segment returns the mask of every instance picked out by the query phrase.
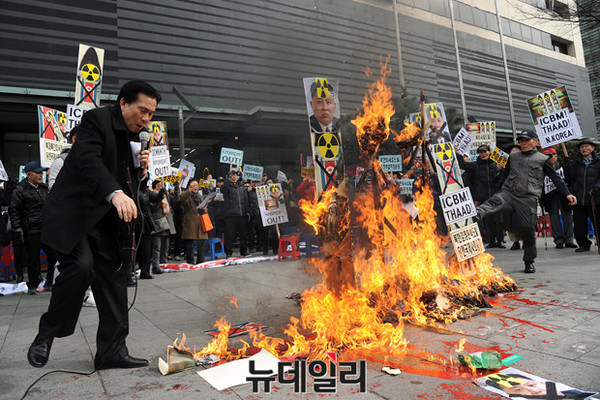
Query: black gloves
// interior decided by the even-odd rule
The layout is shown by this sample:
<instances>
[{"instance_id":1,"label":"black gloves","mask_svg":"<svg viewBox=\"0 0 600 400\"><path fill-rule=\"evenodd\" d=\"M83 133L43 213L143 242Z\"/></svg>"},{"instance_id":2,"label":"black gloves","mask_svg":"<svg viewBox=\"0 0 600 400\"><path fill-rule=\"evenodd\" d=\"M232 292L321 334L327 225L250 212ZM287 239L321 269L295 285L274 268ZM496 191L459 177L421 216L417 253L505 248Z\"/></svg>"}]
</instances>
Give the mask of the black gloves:
<instances>
[{"instance_id":1,"label":"black gloves","mask_svg":"<svg viewBox=\"0 0 600 400\"><path fill-rule=\"evenodd\" d=\"M22 229L20 228L19 228L13 231L14 240L20 245L23 245L24 243L24 233Z\"/></svg>"},{"instance_id":2,"label":"black gloves","mask_svg":"<svg viewBox=\"0 0 600 400\"><path fill-rule=\"evenodd\" d=\"M596 197L600 195L600 188L596 187L592 187L589 192L590 196L592 197Z\"/></svg>"}]
</instances>

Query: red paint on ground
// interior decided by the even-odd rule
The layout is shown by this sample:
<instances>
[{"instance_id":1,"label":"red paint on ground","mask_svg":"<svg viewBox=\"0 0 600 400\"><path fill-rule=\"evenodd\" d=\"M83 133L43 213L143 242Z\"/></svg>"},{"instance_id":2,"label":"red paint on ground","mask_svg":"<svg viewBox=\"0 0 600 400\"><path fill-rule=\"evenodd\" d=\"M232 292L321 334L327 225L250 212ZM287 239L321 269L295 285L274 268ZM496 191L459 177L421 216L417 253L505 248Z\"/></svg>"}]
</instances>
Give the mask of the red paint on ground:
<instances>
[{"instance_id":1,"label":"red paint on ground","mask_svg":"<svg viewBox=\"0 0 600 400\"><path fill-rule=\"evenodd\" d=\"M542 305L547 305L556 307L560 307L577 310L584 311L600 313L600 310L587 309L557 304L554 304L560 300L553 300L549 302L541 302L533 300L527 299L518 298L516 294L507 294L503 297L513 300L525 303L526 304L535 306ZM559 294L563 292L553 292L556 294ZM495 301L494 304L498 304Z\"/></svg>"}]
</instances>

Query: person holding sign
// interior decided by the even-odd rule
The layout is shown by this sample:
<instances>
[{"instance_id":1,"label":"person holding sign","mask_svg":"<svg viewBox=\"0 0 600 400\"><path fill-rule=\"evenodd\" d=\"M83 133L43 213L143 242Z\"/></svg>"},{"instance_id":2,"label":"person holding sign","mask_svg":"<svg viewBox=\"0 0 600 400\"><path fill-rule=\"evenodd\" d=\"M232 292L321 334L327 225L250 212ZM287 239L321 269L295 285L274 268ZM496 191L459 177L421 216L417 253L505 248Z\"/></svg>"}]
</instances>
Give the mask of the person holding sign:
<instances>
[{"instance_id":1,"label":"person holding sign","mask_svg":"<svg viewBox=\"0 0 600 400\"><path fill-rule=\"evenodd\" d=\"M505 210L512 210L515 214L517 225L514 230L522 236L524 253L523 258L526 273L535 273L534 262L537 255L536 242L537 204L542 193L544 182L544 175L549 177L561 193L568 201L571 206L577 204L577 199L569 191L561 177L557 174L546 156L538 152L536 147L538 138L535 132L528 130L523 130L517 137L518 142L521 147L521 151L510 154L506 167L500 181L503 185L501 190L477 208L477 219L481 219L490 214Z\"/></svg>"},{"instance_id":2,"label":"person holding sign","mask_svg":"<svg viewBox=\"0 0 600 400\"><path fill-rule=\"evenodd\" d=\"M573 218L571 210L549 179L546 177L545 182L544 193L541 199L541 203L548 212L550 220L551 230L556 248L578 248L573 242ZM559 164L556 150L553 148L547 148L542 150L543 154L548 156L553 168L564 177L563 169Z\"/></svg>"},{"instance_id":3,"label":"person holding sign","mask_svg":"<svg viewBox=\"0 0 600 400\"><path fill-rule=\"evenodd\" d=\"M116 103L110 106L93 109L83 115L78 136L49 194L44 208L41 241L57 250L60 264L60 273L54 285L48 310L40 319L39 332L29 349L27 356L30 364L36 368L46 365L54 338L70 336L75 330L86 290L90 284L96 301L99 318L94 365L97 370L111 368L139 368L149 365L147 360L130 356L125 342L129 332L127 290L127 271L132 262L135 251L135 236L138 208L136 201L138 188L146 186L149 151L132 151L133 142L139 143L139 132L152 118L162 96L147 82L137 80L125 83L118 94ZM141 167L137 168L133 158L138 156Z\"/></svg>"},{"instance_id":4,"label":"person holding sign","mask_svg":"<svg viewBox=\"0 0 600 400\"><path fill-rule=\"evenodd\" d=\"M571 183L573 191L577 199L577 205L573 209L574 228L575 236L579 248L574 251L579 252L585 252L590 250L591 242L588 238L588 228L587 221L589 217L594 224L596 237L598 237L598 233L597 229L600 225L600 210L595 210L595 206L600 205L600 159L595 152L596 145L591 139L585 138L577 144L579 153L572 158L566 158L565 171L567 180Z\"/></svg>"},{"instance_id":5,"label":"person holding sign","mask_svg":"<svg viewBox=\"0 0 600 400\"><path fill-rule=\"evenodd\" d=\"M232 256L233 252L233 244L236 234L239 234L240 246L240 255L244 257L249 255L248 248L248 191L239 179L239 175L234 171L229 171L227 175L227 179L221 188L225 202L225 251L228 258Z\"/></svg>"}]
</instances>

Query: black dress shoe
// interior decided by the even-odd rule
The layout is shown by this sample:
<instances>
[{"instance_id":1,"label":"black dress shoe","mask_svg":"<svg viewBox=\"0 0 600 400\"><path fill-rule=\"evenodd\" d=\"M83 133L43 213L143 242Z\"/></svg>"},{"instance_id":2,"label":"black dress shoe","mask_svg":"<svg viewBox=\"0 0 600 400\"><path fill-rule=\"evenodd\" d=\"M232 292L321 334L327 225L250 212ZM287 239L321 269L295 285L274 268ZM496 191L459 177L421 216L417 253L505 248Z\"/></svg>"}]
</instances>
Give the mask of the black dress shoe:
<instances>
[{"instance_id":1,"label":"black dress shoe","mask_svg":"<svg viewBox=\"0 0 600 400\"><path fill-rule=\"evenodd\" d=\"M48 360L51 347L53 342L53 338L51 336L50 338L42 336L39 333L34 340L28 351L27 357L30 364L34 367L40 368L45 366Z\"/></svg>"},{"instance_id":2,"label":"black dress shoe","mask_svg":"<svg viewBox=\"0 0 600 400\"><path fill-rule=\"evenodd\" d=\"M95 361L95 369L100 370L118 368L122 369L131 368L139 368L144 367L149 365L148 360L140 358L136 358L128 355L118 360L107 361L101 362Z\"/></svg>"},{"instance_id":3,"label":"black dress shoe","mask_svg":"<svg viewBox=\"0 0 600 400\"><path fill-rule=\"evenodd\" d=\"M519 250L520 248L520 242L514 242L510 249L511 250Z\"/></svg>"},{"instance_id":4,"label":"black dress shoe","mask_svg":"<svg viewBox=\"0 0 600 400\"><path fill-rule=\"evenodd\" d=\"M585 252L590 251L590 248L589 247L585 248L587 247L580 247L576 249L575 252Z\"/></svg>"},{"instance_id":5,"label":"black dress shoe","mask_svg":"<svg viewBox=\"0 0 600 400\"><path fill-rule=\"evenodd\" d=\"M152 269L152 273L156 275L162 274L163 272L163 270L159 268L154 268L156 269Z\"/></svg>"},{"instance_id":6,"label":"black dress shoe","mask_svg":"<svg viewBox=\"0 0 600 400\"><path fill-rule=\"evenodd\" d=\"M574 248L574 249L578 247L576 244L572 243L565 243L565 247L568 248Z\"/></svg>"},{"instance_id":7,"label":"black dress shoe","mask_svg":"<svg viewBox=\"0 0 600 400\"><path fill-rule=\"evenodd\" d=\"M527 262L526 260L525 264L525 268L524 272L527 273L535 273L535 268L533 264L533 262Z\"/></svg>"},{"instance_id":8,"label":"black dress shoe","mask_svg":"<svg viewBox=\"0 0 600 400\"><path fill-rule=\"evenodd\" d=\"M558 243L560 244L556 244L556 248L558 249L562 249L566 246L562 243Z\"/></svg>"},{"instance_id":9,"label":"black dress shoe","mask_svg":"<svg viewBox=\"0 0 600 400\"><path fill-rule=\"evenodd\" d=\"M139 278L140 279L153 279L155 278L151 275L149 275L141 274Z\"/></svg>"}]
</instances>

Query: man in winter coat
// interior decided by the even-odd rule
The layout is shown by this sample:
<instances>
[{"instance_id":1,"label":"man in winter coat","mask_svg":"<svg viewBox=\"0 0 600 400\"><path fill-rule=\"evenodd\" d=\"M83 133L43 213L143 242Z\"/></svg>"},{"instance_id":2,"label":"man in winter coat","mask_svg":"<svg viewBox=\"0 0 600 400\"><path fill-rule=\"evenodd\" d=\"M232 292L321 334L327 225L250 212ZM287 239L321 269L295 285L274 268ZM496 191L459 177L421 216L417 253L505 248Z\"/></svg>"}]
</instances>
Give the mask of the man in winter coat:
<instances>
[{"instance_id":1,"label":"man in winter coat","mask_svg":"<svg viewBox=\"0 0 600 400\"><path fill-rule=\"evenodd\" d=\"M37 287L41 280L40 249L43 249L47 256L48 267L44 289L48 290L52 288L54 271L54 266L56 259L54 251L49 247L41 244L42 218L42 210L48 194L48 188L42 181L43 174L49 168L44 168L37 162L32 161L25 165L26 178L19 183L13 193L9 207L9 213L15 240L24 243L26 264L28 276L28 288L30 294L35 294Z\"/></svg>"},{"instance_id":2,"label":"man in winter coat","mask_svg":"<svg viewBox=\"0 0 600 400\"><path fill-rule=\"evenodd\" d=\"M233 253L233 243L237 234L239 234L240 246L240 255L245 256L249 255L248 248L248 191L239 179L239 175L234 171L230 171L227 175L227 179L221 188L225 202L224 210L225 214L225 250L227 257L231 257Z\"/></svg>"},{"instance_id":3,"label":"man in winter coat","mask_svg":"<svg viewBox=\"0 0 600 400\"><path fill-rule=\"evenodd\" d=\"M575 238L579 247L574 251L579 252L585 252L590 250L591 242L588 238L588 218L594 220L592 208L592 201L596 207L600 204L600 159L595 152L595 143L590 139L584 138L577 146L580 152L571 159L567 158L565 165L566 178L571 184L571 188L574 194L577 198L577 204L573 209L574 231ZM595 230L600 226L600 210L596 209L595 216ZM596 237L598 233L596 230Z\"/></svg>"},{"instance_id":4,"label":"man in winter coat","mask_svg":"<svg viewBox=\"0 0 600 400\"><path fill-rule=\"evenodd\" d=\"M504 179L501 191L493 196L477 208L477 219L480 220L489 214L505 210L512 210L515 214L517 225L515 231L521 234L523 241L524 254L523 258L526 273L534 273L535 269L533 264L537 254L535 233L537 220L537 204L541 196L544 184L544 175L548 176L554 183L557 188L567 199L570 205L577 204L577 199L568 190L565 183L555 171L549 161L548 157L538 152L536 148L538 138L536 133L526 129L520 133L517 138L522 151L510 154L502 179Z\"/></svg>"}]
</instances>

